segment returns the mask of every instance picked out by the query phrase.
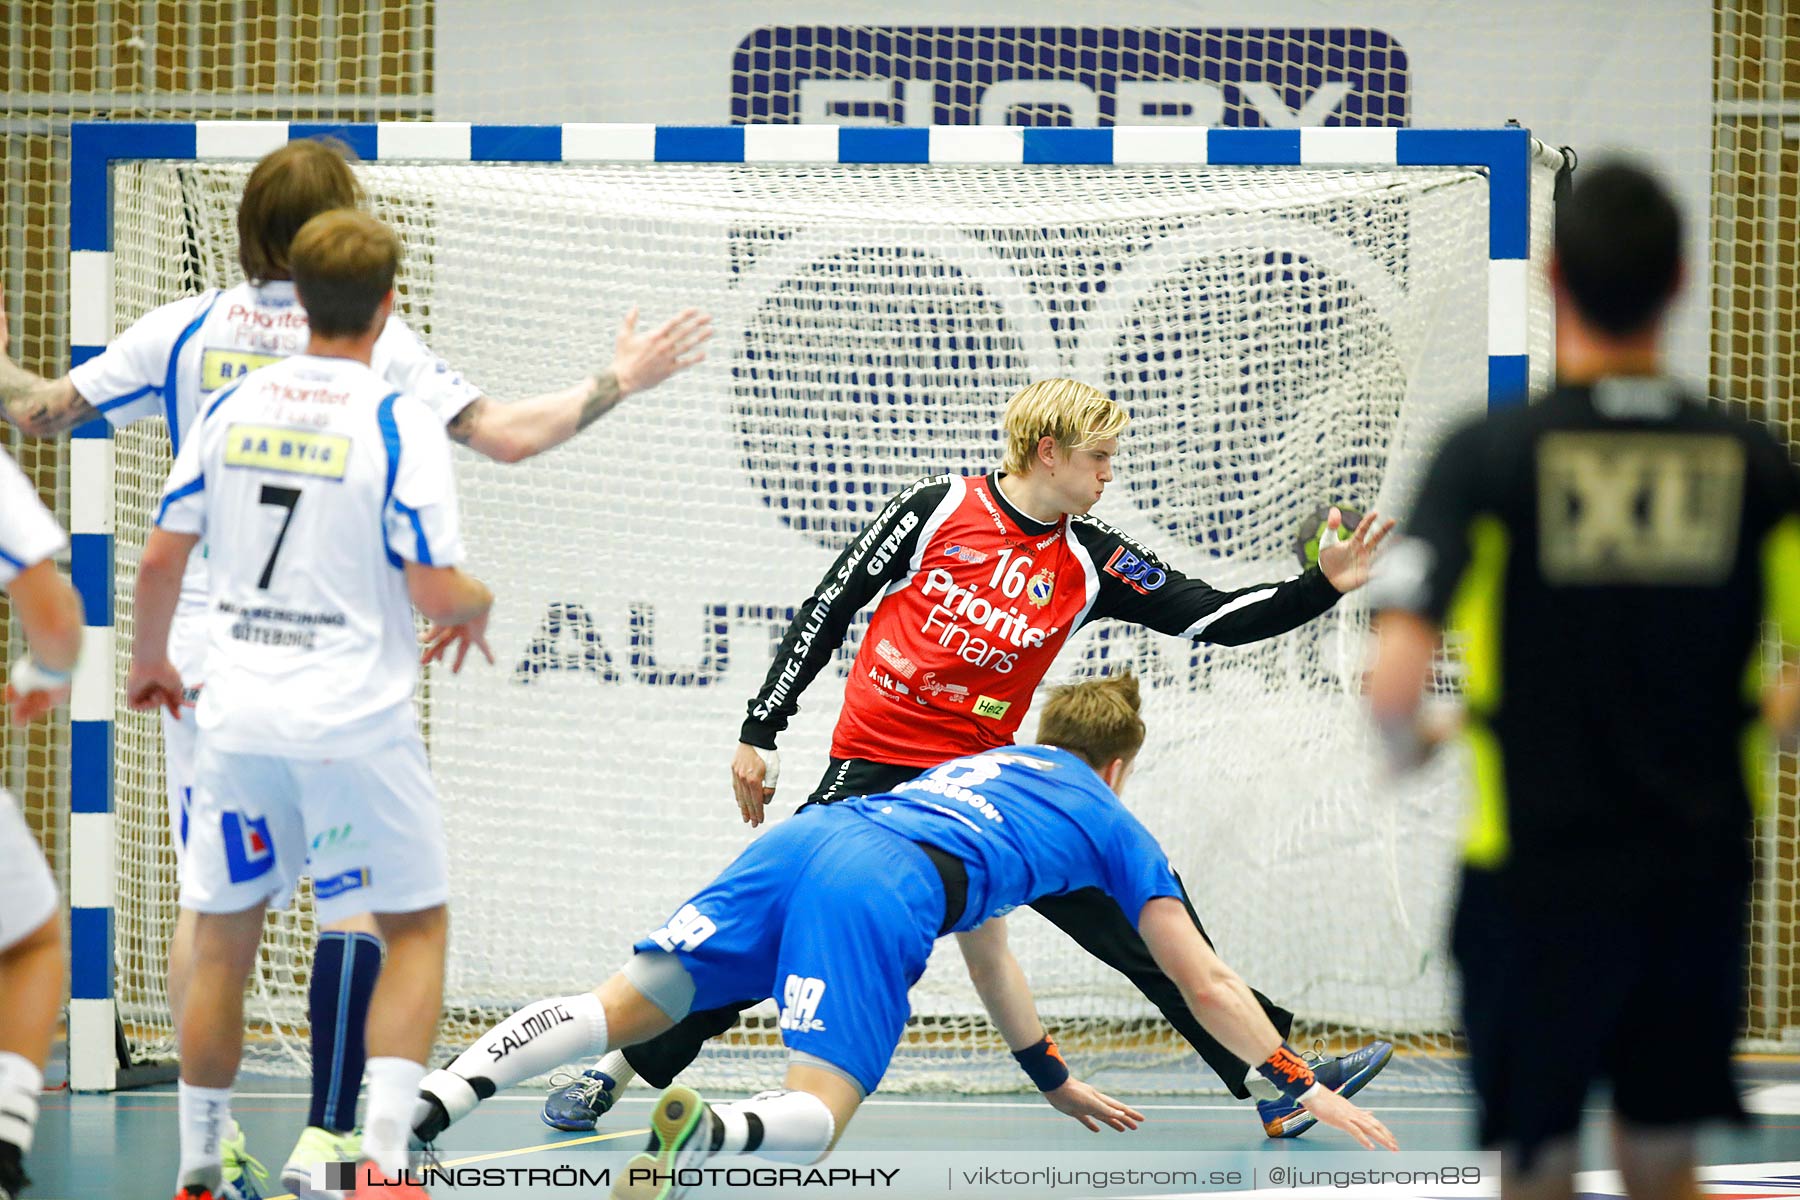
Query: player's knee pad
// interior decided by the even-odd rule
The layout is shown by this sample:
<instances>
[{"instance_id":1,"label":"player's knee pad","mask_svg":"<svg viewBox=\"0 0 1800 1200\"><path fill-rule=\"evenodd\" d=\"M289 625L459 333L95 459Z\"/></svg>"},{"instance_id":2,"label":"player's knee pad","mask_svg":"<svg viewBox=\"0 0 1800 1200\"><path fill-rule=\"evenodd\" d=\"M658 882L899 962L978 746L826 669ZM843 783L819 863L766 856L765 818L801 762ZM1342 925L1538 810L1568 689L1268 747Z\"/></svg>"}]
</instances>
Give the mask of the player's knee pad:
<instances>
[{"instance_id":1,"label":"player's knee pad","mask_svg":"<svg viewBox=\"0 0 1800 1200\"><path fill-rule=\"evenodd\" d=\"M696 992L694 980L676 954L655 950L637 952L621 966L620 971L632 985L671 1020L679 1022L691 1011Z\"/></svg>"}]
</instances>

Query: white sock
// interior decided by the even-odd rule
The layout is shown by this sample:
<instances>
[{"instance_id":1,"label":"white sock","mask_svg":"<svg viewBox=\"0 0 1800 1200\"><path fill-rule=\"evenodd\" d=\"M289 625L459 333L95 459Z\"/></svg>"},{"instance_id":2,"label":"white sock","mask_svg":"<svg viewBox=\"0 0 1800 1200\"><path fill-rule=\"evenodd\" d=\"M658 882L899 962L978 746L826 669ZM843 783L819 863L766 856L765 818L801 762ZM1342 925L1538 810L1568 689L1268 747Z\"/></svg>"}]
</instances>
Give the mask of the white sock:
<instances>
[{"instance_id":1,"label":"white sock","mask_svg":"<svg viewBox=\"0 0 1800 1200\"><path fill-rule=\"evenodd\" d=\"M540 1001L523 1008L483 1035L450 1065L449 1071L473 1084L478 1099L569 1062L600 1055L608 1050L605 1009L592 991L579 994ZM465 1113L449 1110L453 1121Z\"/></svg>"},{"instance_id":2,"label":"white sock","mask_svg":"<svg viewBox=\"0 0 1800 1200\"><path fill-rule=\"evenodd\" d=\"M183 1081L178 1084L178 1105L180 1156L176 1189L196 1182L216 1191L222 1182L221 1140L232 1128L230 1113L231 1088L204 1088Z\"/></svg>"},{"instance_id":3,"label":"white sock","mask_svg":"<svg viewBox=\"0 0 1800 1200\"><path fill-rule=\"evenodd\" d=\"M363 1145L364 1156L371 1160L390 1178L398 1176L408 1164L408 1141L413 1111L426 1070L423 1064L398 1057L372 1057L367 1060L368 1102Z\"/></svg>"},{"instance_id":4,"label":"white sock","mask_svg":"<svg viewBox=\"0 0 1800 1200\"><path fill-rule=\"evenodd\" d=\"M32 1146L43 1081L41 1070L29 1060L13 1052L0 1052L0 1140L16 1145L22 1154L29 1152Z\"/></svg>"},{"instance_id":5,"label":"white sock","mask_svg":"<svg viewBox=\"0 0 1800 1200\"><path fill-rule=\"evenodd\" d=\"M630 1065L622 1051L613 1050L607 1053L596 1064L594 1069L610 1077L620 1089L636 1077L636 1072Z\"/></svg>"},{"instance_id":6,"label":"white sock","mask_svg":"<svg viewBox=\"0 0 1800 1200\"><path fill-rule=\"evenodd\" d=\"M785 1162L811 1164L823 1156L830 1145L835 1131L834 1116L822 1100L808 1092L778 1090L761 1093L747 1101L711 1104L725 1131L721 1153L753 1153Z\"/></svg>"}]
</instances>

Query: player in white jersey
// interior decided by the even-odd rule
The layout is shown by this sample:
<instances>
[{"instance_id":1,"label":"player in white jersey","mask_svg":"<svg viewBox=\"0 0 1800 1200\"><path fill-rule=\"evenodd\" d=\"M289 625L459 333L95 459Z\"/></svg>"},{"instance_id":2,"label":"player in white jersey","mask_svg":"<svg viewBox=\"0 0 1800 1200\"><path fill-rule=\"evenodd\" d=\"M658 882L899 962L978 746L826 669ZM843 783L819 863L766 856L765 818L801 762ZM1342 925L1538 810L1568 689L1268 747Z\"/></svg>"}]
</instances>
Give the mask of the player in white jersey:
<instances>
[{"instance_id":1,"label":"player in white jersey","mask_svg":"<svg viewBox=\"0 0 1800 1200\"><path fill-rule=\"evenodd\" d=\"M424 1193L400 1182L413 1103L441 1007L448 886L443 828L411 699L419 674L411 606L458 637L480 642L493 596L457 566L463 556L448 438L431 410L369 367L393 302L400 241L386 226L361 211L341 210L314 217L292 240L292 269L312 323L306 352L254 371L209 399L172 469L139 570L128 699L135 707L178 706L186 684L168 657L169 634L188 558L203 537L208 545L207 683L196 704L199 733L181 906L196 912L193 970L180 1019L180 1200L236 1199L243 1191L225 1183L219 1145L243 1041L243 985L255 959L266 907L285 902L308 871L322 922L364 911L374 913L389 957L375 990L367 1024L370 1088L364 1183L397 1200ZM348 825L350 838L319 838Z\"/></svg>"},{"instance_id":2,"label":"player in white jersey","mask_svg":"<svg viewBox=\"0 0 1800 1200\"><path fill-rule=\"evenodd\" d=\"M0 789L0 1200L18 1197L26 1181L22 1160L32 1143L45 1064L62 1001L63 954L55 886L42 855L12 797ZM6 587L28 643L28 653L11 666L5 694L14 722L22 724L43 714L66 697L82 639L83 615L81 601L52 559L67 539L13 460L0 451L0 586Z\"/></svg>"},{"instance_id":3,"label":"player in white jersey","mask_svg":"<svg viewBox=\"0 0 1800 1200\"><path fill-rule=\"evenodd\" d=\"M240 264L249 282L172 302L144 316L95 357L54 382L44 380L7 360L5 316L0 310L0 408L23 432L50 437L99 415L117 428L162 413L177 454L198 414L202 397L257 368L303 349L308 335L307 319L288 276L288 243L300 226L319 212L358 205L360 189L337 143L302 139L273 152L257 165L246 185L238 214ZM373 352L372 369L432 408L454 439L499 462L519 461L566 441L629 394L654 386L702 357L698 347L710 334L709 317L690 308L649 334L637 333L635 309L619 332L612 364L564 390L507 405L493 401L429 350L397 317L390 317ZM361 1029L382 957L368 916L354 913L322 934L309 980L309 1013L315 1069L309 1126L290 1157L283 1181L304 1195L311 1162L354 1156L353 1128L363 1059ZM192 704L200 688L206 582L204 553L195 557L184 586L172 642L172 656L191 690L180 711L163 716L166 786L178 861L185 844L195 733ZM193 920L183 913L172 937L169 988L172 1012L180 1013ZM429 646L434 655L450 648L437 636Z\"/></svg>"}]
</instances>

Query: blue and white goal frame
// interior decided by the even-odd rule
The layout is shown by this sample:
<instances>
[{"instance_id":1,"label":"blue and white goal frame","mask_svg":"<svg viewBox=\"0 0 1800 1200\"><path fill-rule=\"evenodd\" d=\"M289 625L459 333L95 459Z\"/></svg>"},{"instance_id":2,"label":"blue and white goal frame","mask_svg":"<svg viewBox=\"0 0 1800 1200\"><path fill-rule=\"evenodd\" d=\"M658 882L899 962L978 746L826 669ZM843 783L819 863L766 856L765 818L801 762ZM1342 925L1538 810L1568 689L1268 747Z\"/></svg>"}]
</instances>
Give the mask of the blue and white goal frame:
<instances>
[{"instance_id":1,"label":"blue and white goal frame","mask_svg":"<svg viewBox=\"0 0 1800 1200\"><path fill-rule=\"evenodd\" d=\"M255 159L291 140L323 135L341 138L365 161L620 162L1061 165L1444 166L1481 168L1489 179L1488 392L1490 406L1522 402L1528 383L1530 180L1535 144L1526 129L1424 130L1399 128L1211 129L1175 127L1057 128L954 126L909 128L794 125L677 127L642 124L494 125L389 122L369 124L205 122L80 122L72 126L70 265L71 366L98 355L112 336L110 167L118 161ZM114 936L113 714L114 710L113 455L110 426L99 419L75 431L71 462L72 575L88 615L87 646L71 700L70 953L69 1062L75 1090L110 1090L130 1081L115 1053Z\"/></svg>"}]
</instances>

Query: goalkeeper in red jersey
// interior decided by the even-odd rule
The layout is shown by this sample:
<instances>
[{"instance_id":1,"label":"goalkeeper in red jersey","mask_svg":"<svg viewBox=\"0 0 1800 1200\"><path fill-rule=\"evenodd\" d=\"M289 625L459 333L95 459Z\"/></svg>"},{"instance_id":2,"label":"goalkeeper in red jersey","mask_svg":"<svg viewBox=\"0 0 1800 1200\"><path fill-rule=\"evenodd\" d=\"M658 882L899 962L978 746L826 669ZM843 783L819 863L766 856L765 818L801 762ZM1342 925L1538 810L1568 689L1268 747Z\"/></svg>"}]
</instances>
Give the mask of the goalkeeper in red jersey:
<instances>
[{"instance_id":1,"label":"goalkeeper in red jersey","mask_svg":"<svg viewBox=\"0 0 1800 1200\"><path fill-rule=\"evenodd\" d=\"M1066 378L1032 383L1011 398L1004 413L1006 451L1002 469L988 474L927 476L900 492L840 556L793 618L760 691L750 702L731 772L743 820L760 825L775 782L776 743L805 689L840 646L858 609L880 597L852 670L825 774L807 805L886 791L947 760L1010 744L1036 687L1071 634L1099 618L1120 619L1173 635L1232 646L1276 636L1320 615L1367 580L1375 552L1394 524L1369 513L1346 540L1339 540L1337 510L1317 566L1286 580L1226 592L1184 575L1128 536L1087 514L1113 479L1112 462L1128 418L1123 407L1094 388ZM1255 1095L1269 1137L1297 1136L1315 1122L1303 1108L1276 1094L1197 1022L1118 904L1094 888L1038 899L1032 906L1094 956L1128 977L1241 1099ZM705 1040L730 1028L743 1005L692 1013L667 1033L602 1061L547 1098L542 1119L557 1129L590 1129L631 1076L663 1087L695 1058ZM1387 1064L1393 1047L1376 1042L1315 1068L1329 1085L1351 1095ZM1294 1015L1257 993L1265 1013L1285 1038Z\"/></svg>"}]
</instances>

